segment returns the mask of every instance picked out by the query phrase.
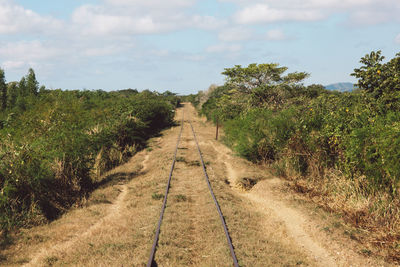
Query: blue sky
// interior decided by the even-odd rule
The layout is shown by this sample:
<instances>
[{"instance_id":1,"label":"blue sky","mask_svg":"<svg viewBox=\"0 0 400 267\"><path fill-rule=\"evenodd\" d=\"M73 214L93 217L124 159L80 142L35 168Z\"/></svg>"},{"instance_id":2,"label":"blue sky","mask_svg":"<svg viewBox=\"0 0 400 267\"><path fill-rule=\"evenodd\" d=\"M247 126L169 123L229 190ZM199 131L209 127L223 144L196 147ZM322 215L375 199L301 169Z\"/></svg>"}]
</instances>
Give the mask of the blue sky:
<instances>
[{"instance_id":1,"label":"blue sky","mask_svg":"<svg viewBox=\"0 0 400 267\"><path fill-rule=\"evenodd\" d=\"M35 71L39 82L49 88L76 89L96 89L113 90L127 88L148 89L160 91L170 90L182 94L192 93L207 89L210 84L224 84L224 78L221 74L224 68L253 63L277 63L289 67L289 71L305 71L311 74L305 84L319 83L325 85L337 82L356 82L350 74L359 64L360 58L371 51L380 49L389 60L400 50L400 1L396 0L203 0L46 0L39 1L23 0L0 0L0 66L5 70L7 81L19 80L32 67Z\"/></svg>"}]
</instances>

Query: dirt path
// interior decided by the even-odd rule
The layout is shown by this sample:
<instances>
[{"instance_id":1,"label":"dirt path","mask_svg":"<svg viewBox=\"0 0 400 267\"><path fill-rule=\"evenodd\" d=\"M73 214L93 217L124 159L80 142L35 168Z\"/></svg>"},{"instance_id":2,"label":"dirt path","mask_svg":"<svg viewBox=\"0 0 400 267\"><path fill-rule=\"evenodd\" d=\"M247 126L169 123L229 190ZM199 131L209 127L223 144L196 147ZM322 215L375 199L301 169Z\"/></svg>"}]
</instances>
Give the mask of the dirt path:
<instances>
[{"instance_id":1,"label":"dirt path","mask_svg":"<svg viewBox=\"0 0 400 267\"><path fill-rule=\"evenodd\" d=\"M0 252L0 266L145 266L151 247L160 210L179 127L174 127L163 132L163 136L152 139L148 149L137 154L127 163L110 172L104 179L109 182L94 192L83 207L72 210L52 224L21 231L12 245ZM325 231L332 221L328 215L307 204L301 203L285 190L285 182L270 175L267 170L237 157L227 147L214 140L215 128L197 116L193 106L185 104L185 113L190 116L198 138L212 186L225 218L240 266L390 266L376 259L367 258L358 253L362 248L338 229L334 232ZM185 122L174 172L155 259L159 266L233 266L222 227L203 176L189 124ZM183 108L177 111L177 122L181 117Z\"/></svg>"}]
</instances>

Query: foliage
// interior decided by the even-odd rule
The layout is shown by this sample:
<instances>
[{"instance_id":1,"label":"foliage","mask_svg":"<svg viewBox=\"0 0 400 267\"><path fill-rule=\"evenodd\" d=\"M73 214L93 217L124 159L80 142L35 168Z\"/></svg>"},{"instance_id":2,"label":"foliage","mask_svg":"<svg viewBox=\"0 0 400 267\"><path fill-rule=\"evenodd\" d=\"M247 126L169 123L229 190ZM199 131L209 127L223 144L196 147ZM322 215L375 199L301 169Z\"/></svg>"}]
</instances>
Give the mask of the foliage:
<instances>
[{"instance_id":1,"label":"foliage","mask_svg":"<svg viewBox=\"0 0 400 267\"><path fill-rule=\"evenodd\" d=\"M33 69L31 68L30 68L26 77L26 83L27 91L29 95L37 95L39 90L39 83L37 82L35 73Z\"/></svg>"},{"instance_id":2,"label":"foliage","mask_svg":"<svg viewBox=\"0 0 400 267\"><path fill-rule=\"evenodd\" d=\"M5 110L7 106L7 87L5 79L4 70L3 71L0 67L0 110Z\"/></svg>"},{"instance_id":3,"label":"foliage","mask_svg":"<svg viewBox=\"0 0 400 267\"><path fill-rule=\"evenodd\" d=\"M383 57L379 51L368 54L361 59L362 66L354 70L353 75L359 78L357 91L344 93L330 92L319 85L304 86L300 82L308 75L302 72L283 75L287 68L274 64L250 64L246 69L239 66L225 69L223 74L227 75L227 83L213 92L202 106L202 111L210 120L218 115L224 124L226 137L225 141L241 155L253 161L261 161L271 163L285 161L301 176L311 175L315 178L324 179L325 170L336 169L345 174L350 179L357 177L364 177L363 194L372 195L383 192L395 197L400 193L400 166L398 162L400 147L400 111L399 107L400 77L400 54L386 63L382 63Z\"/></svg>"},{"instance_id":4,"label":"foliage","mask_svg":"<svg viewBox=\"0 0 400 267\"><path fill-rule=\"evenodd\" d=\"M352 74L359 79L357 85L364 93L370 108L379 113L385 113L388 109L393 110L400 111L400 106L399 102L400 98L400 53L399 53L387 63L382 63L384 56L381 55L381 51L373 52L362 57L360 61L363 65L359 68L356 68Z\"/></svg>"},{"instance_id":5,"label":"foliage","mask_svg":"<svg viewBox=\"0 0 400 267\"><path fill-rule=\"evenodd\" d=\"M216 118L223 122L234 118L254 108L266 108L274 110L280 109L284 106L290 104L289 100L296 96L302 95L306 95L305 93L311 93L311 90L302 92L303 88L300 83L309 75L304 72L296 72L283 75L287 71L287 67L279 67L278 64L273 63L269 64L251 64L245 67L237 65L233 68L226 68L222 74L227 75L227 81L225 85L218 87L208 94L208 99L202 106L202 112L209 119L216 120Z\"/></svg>"},{"instance_id":6,"label":"foliage","mask_svg":"<svg viewBox=\"0 0 400 267\"><path fill-rule=\"evenodd\" d=\"M300 82L306 78L308 74L303 72L299 73L290 73L286 76L282 76L287 69L286 67L279 67L279 64L274 63L268 64L256 64L254 63L244 68L240 65L237 65L233 68L226 68L222 74L227 75L227 83L238 89L240 91L246 93L251 93L253 89L263 86L267 85L286 84L291 84Z\"/></svg>"},{"instance_id":7,"label":"foliage","mask_svg":"<svg viewBox=\"0 0 400 267\"><path fill-rule=\"evenodd\" d=\"M144 147L147 139L173 123L174 109L179 102L175 95L158 93L147 91L140 93L136 91L107 92L101 91L69 91L37 89L38 85L32 71L18 83L8 84L10 106L4 112L0 112L0 168L0 232L8 231L14 227L39 223L45 220L54 219L79 199L95 188L97 179L106 171L124 162L138 150Z\"/></svg>"}]
</instances>

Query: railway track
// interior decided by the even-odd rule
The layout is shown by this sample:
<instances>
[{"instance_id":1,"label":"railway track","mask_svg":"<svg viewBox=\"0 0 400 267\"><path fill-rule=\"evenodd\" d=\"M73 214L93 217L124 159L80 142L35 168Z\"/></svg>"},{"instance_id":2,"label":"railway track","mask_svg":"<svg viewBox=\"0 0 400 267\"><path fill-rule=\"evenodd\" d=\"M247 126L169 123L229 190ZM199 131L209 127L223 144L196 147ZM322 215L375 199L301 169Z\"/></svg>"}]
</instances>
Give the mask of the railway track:
<instances>
[{"instance_id":1,"label":"railway track","mask_svg":"<svg viewBox=\"0 0 400 267\"><path fill-rule=\"evenodd\" d=\"M182 135L183 130L185 122L185 115L183 111L181 122L181 127L178 136L173 158L167 183L166 187L162 206L157 226L153 243L147 265L147 267L157 266L154 260L160 235L160 231L165 211L166 211L168 195L172 180L176 161L177 161L177 154ZM207 172L206 166L201 151L193 125L190 118L187 118L187 122L190 126L194 141L196 145L199 157L205 180L209 189L209 191L214 203L222 225L230 252L232 258L232 262L235 267L239 266L232 243L223 215L217 200L212 189Z\"/></svg>"}]
</instances>

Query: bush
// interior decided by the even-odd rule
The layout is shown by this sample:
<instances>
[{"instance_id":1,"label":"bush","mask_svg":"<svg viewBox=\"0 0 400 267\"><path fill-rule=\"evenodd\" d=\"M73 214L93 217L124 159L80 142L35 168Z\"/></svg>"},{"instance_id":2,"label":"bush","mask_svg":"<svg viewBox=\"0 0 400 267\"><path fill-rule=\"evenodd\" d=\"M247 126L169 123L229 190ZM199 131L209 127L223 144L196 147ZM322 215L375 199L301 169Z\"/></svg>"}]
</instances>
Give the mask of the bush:
<instances>
[{"instance_id":1,"label":"bush","mask_svg":"<svg viewBox=\"0 0 400 267\"><path fill-rule=\"evenodd\" d=\"M3 128L0 131L0 189L0 226L2 231L7 231L14 227L35 224L55 218L94 188L98 177L115 166L124 162L138 150L144 147L147 139L173 123L174 107L177 102L171 101L171 97L147 91L142 93L128 91L107 93L103 91L80 91L42 90L38 96L28 96L23 99L25 104L23 109L16 106L1 114Z\"/></svg>"},{"instance_id":2,"label":"bush","mask_svg":"<svg viewBox=\"0 0 400 267\"><path fill-rule=\"evenodd\" d=\"M285 82L293 76L297 79L304 77L305 73L294 73L284 77L272 76L287 70L283 68L276 68L277 64L253 64L246 68L238 66L229 70L241 70L229 72L228 83L212 93L202 107L202 111L210 120L222 112L224 116L223 124L225 128L226 142L242 156L253 161L262 161L271 163L281 161L288 163L299 175L312 175L316 178L323 179L325 170L334 168L342 172L350 179L357 177L366 177L363 188L366 195L384 192L396 198L400 189L400 165L397 160L399 156L400 130L399 126L400 116L398 108L398 87L400 54L386 63L382 63L383 58L378 51L365 56L360 62L365 65L355 71L353 75L359 78L358 89L351 93L328 92L318 85L304 86L300 84ZM257 67L270 66L260 77L267 77L265 82L246 76L247 70L253 70ZM242 93L233 93L236 84ZM275 77L273 83L268 77Z\"/></svg>"}]
</instances>

